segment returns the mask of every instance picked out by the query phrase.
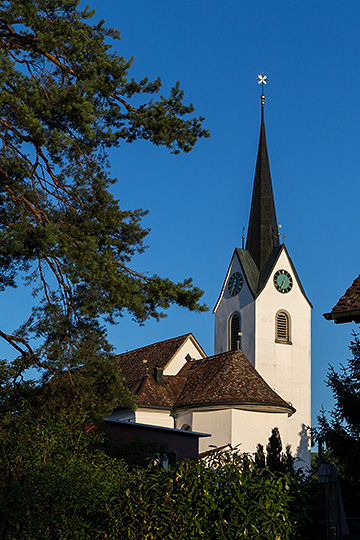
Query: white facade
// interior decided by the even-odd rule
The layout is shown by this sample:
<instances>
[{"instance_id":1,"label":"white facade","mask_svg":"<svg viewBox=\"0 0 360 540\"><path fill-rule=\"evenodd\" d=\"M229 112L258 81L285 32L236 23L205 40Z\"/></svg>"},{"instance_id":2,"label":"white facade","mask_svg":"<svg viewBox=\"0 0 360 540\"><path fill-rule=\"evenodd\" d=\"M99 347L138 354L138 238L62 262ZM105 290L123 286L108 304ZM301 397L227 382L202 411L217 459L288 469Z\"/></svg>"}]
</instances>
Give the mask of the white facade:
<instances>
[{"instance_id":1,"label":"white facade","mask_svg":"<svg viewBox=\"0 0 360 540\"><path fill-rule=\"evenodd\" d=\"M289 402L295 407L296 411L287 421L287 436L280 431L283 443L290 444L293 452L310 467L310 436L306 429L311 424L311 307L300 286L294 274L293 267L284 248L274 267L264 288L255 301L256 325L255 358L255 367L270 386L284 399ZM287 312L290 318L290 343L276 343L275 338L275 316L280 309ZM276 271L281 269L287 270L293 278L293 286L290 292L285 294L278 292L274 286L273 277Z\"/></svg>"},{"instance_id":2,"label":"white facade","mask_svg":"<svg viewBox=\"0 0 360 540\"><path fill-rule=\"evenodd\" d=\"M240 329L242 333L240 340L240 348L255 368L255 308L254 297L251 291L236 253L235 251L230 264L221 293L220 298L214 310L215 314L215 345L214 349L216 354L230 350L229 341L229 320L233 313L238 313L240 317ZM241 272L244 277L243 281L243 285L239 294L235 296L230 295L227 285L230 276L236 272Z\"/></svg>"},{"instance_id":3,"label":"white facade","mask_svg":"<svg viewBox=\"0 0 360 540\"><path fill-rule=\"evenodd\" d=\"M185 364L188 358L195 359L205 358L206 355L194 338L191 334L189 337L177 352L165 368L163 372L164 375L176 375Z\"/></svg>"},{"instance_id":4,"label":"white facade","mask_svg":"<svg viewBox=\"0 0 360 540\"><path fill-rule=\"evenodd\" d=\"M211 434L211 437L199 440L199 452L202 453L210 450L215 447L222 448L229 446L234 447L238 446L240 451L253 455L259 442L265 447L267 443L273 427L278 427L282 435L287 434L287 428L288 414L251 410L245 410L228 407L218 408L205 407L201 409L183 412L176 417L176 426L179 430L184 425L189 425L193 431L198 431Z\"/></svg>"},{"instance_id":5,"label":"white facade","mask_svg":"<svg viewBox=\"0 0 360 540\"><path fill-rule=\"evenodd\" d=\"M163 427L174 428L174 419L170 410L146 407L141 406L135 412L128 409L116 411L105 418L106 420L121 421L125 421L143 424L152 425Z\"/></svg>"},{"instance_id":6,"label":"white facade","mask_svg":"<svg viewBox=\"0 0 360 540\"><path fill-rule=\"evenodd\" d=\"M231 442L233 446L239 444L247 452L254 452L257 443L267 440L271 433L271 428L279 427L283 445L290 444L292 452L300 459L299 465L310 467L310 437L306 429L311 423L311 306L303 291L295 270L284 246L279 251L279 255L262 289L255 298L249 287L244 270L235 251L215 310L215 354L230 350L229 337L229 321L233 313L239 313L241 317L241 339L240 348L264 379L279 395L297 410L291 415L234 410L233 425L231 432ZM289 329L289 342L276 342L276 315L280 310L288 315ZM292 289L286 293L279 292L274 285L274 274L279 270L286 270L292 276L293 284ZM228 280L234 272L240 272L243 276L243 287L237 296L231 296L227 287ZM202 444L212 444L211 440L205 440ZM205 432L207 427L196 428Z\"/></svg>"}]
</instances>

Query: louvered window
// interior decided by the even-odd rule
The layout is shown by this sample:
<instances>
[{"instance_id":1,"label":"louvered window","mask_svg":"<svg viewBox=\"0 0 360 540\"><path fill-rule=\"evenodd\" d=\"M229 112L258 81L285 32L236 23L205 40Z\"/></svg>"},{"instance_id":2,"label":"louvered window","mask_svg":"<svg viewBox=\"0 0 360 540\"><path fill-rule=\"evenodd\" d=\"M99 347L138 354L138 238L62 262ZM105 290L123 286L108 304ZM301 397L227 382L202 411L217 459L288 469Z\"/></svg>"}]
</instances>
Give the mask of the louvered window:
<instances>
[{"instance_id":1,"label":"louvered window","mask_svg":"<svg viewBox=\"0 0 360 540\"><path fill-rule=\"evenodd\" d=\"M234 313L231 317L229 323L229 340L230 350L236 350L241 348L240 322L240 316L236 313Z\"/></svg>"},{"instance_id":2,"label":"louvered window","mask_svg":"<svg viewBox=\"0 0 360 540\"><path fill-rule=\"evenodd\" d=\"M283 343L291 343L290 328L290 315L285 311L278 311L276 315L275 341Z\"/></svg>"}]
</instances>

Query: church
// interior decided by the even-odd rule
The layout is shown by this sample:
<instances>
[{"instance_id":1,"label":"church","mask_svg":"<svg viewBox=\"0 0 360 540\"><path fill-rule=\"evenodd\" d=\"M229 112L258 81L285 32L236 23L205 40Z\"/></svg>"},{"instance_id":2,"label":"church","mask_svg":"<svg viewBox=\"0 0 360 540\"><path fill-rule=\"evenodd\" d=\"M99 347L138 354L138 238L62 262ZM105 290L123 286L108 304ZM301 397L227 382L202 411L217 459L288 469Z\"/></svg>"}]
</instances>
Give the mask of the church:
<instances>
[{"instance_id":1,"label":"church","mask_svg":"<svg viewBox=\"0 0 360 540\"><path fill-rule=\"evenodd\" d=\"M191 333L147 346L119 355L118 360L127 385L137 397L137 411L118 409L110 416L110 420L209 434L199 440L201 455L214 447L222 448L239 446L240 450L253 455L259 442L265 446L274 427L279 428L283 446L291 444L291 453L297 457L297 467L310 468L310 438L307 428L310 424L311 406L311 306L286 247L280 240L266 141L264 111L265 98L262 94L260 133L246 243L235 249L214 309L215 323L215 355L207 357L201 346Z\"/></svg>"}]
</instances>

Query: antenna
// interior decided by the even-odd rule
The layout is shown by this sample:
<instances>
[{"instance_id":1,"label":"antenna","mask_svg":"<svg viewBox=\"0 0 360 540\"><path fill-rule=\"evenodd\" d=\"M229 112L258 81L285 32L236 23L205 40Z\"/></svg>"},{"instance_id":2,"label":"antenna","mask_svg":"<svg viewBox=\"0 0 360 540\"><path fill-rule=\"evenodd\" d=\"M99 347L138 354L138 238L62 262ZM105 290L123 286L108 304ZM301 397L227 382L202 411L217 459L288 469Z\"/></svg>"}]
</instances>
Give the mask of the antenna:
<instances>
[{"instance_id":1,"label":"antenna","mask_svg":"<svg viewBox=\"0 0 360 540\"><path fill-rule=\"evenodd\" d=\"M243 227L242 243L242 249L244 250L245 233L245 227Z\"/></svg>"}]
</instances>

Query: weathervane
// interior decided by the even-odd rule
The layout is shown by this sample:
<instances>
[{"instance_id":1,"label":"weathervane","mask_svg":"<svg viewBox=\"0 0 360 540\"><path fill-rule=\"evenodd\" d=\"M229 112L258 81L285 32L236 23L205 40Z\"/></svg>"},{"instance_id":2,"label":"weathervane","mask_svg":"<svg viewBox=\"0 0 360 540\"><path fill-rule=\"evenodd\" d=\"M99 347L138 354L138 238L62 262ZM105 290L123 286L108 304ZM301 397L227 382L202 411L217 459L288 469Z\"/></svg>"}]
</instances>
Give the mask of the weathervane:
<instances>
[{"instance_id":1,"label":"weathervane","mask_svg":"<svg viewBox=\"0 0 360 540\"><path fill-rule=\"evenodd\" d=\"M268 77L262 73L260 76L260 73L256 79L259 82L257 83L262 85L262 94L260 98L261 100L261 105L264 106L265 100L264 89L264 85L266 85L269 81Z\"/></svg>"}]
</instances>

